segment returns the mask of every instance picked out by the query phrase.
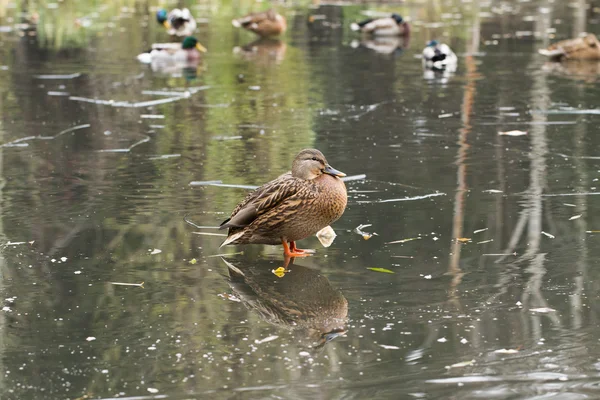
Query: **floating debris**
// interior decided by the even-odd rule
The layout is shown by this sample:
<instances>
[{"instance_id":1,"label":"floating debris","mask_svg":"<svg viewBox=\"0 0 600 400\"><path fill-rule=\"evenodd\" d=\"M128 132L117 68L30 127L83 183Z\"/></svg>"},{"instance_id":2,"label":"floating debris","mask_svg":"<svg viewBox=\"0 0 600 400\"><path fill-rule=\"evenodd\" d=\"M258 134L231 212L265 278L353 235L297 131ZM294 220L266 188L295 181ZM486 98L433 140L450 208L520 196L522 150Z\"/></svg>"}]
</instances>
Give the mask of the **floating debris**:
<instances>
[{"instance_id":1,"label":"floating debris","mask_svg":"<svg viewBox=\"0 0 600 400\"><path fill-rule=\"evenodd\" d=\"M569 218L569 220L574 220L578 219L583 215L581 214L577 215L575 215Z\"/></svg>"},{"instance_id":2,"label":"floating debris","mask_svg":"<svg viewBox=\"0 0 600 400\"><path fill-rule=\"evenodd\" d=\"M319 240L323 247L327 248L328 247L332 244L336 236L337 236L335 232L331 226L327 226L316 233L316 236Z\"/></svg>"},{"instance_id":3,"label":"floating debris","mask_svg":"<svg viewBox=\"0 0 600 400\"><path fill-rule=\"evenodd\" d=\"M576 206L575 204L567 203L563 203L563 205L570 207L576 207Z\"/></svg>"},{"instance_id":4,"label":"floating debris","mask_svg":"<svg viewBox=\"0 0 600 400\"><path fill-rule=\"evenodd\" d=\"M426 199L428 198L440 196L445 196L446 194L447 193L438 192L424 195L409 197L390 199L381 200L369 201L358 201L356 202L362 204L369 203L386 203L391 202L412 201Z\"/></svg>"},{"instance_id":5,"label":"floating debris","mask_svg":"<svg viewBox=\"0 0 600 400\"><path fill-rule=\"evenodd\" d=\"M501 354L514 354L519 352L519 350L515 349L497 349L499 350L495 350L494 353Z\"/></svg>"},{"instance_id":6,"label":"floating debris","mask_svg":"<svg viewBox=\"0 0 600 400\"><path fill-rule=\"evenodd\" d=\"M493 242L494 239L490 239L488 240L480 241L475 244L483 244L491 242Z\"/></svg>"},{"instance_id":7,"label":"floating debris","mask_svg":"<svg viewBox=\"0 0 600 400\"><path fill-rule=\"evenodd\" d=\"M96 337L90 336L86 338L86 341L90 342L96 340Z\"/></svg>"},{"instance_id":8,"label":"floating debris","mask_svg":"<svg viewBox=\"0 0 600 400\"><path fill-rule=\"evenodd\" d=\"M162 250L158 249L151 249L149 250L151 255L153 255L157 254L162 253Z\"/></svg>"},{"instance_id":9,"label":"floating debris","mask_svg":"<svg viewBox=\"0 0 600 400\"><path fill-rule=\"evenodd\" d=\"M192 234L200 235L213 236L220 236L225 237L228 235L226 234L215 233L205 232L192 232Z\"/></svg>"},{"instance_id":10,"label":"floating debris","mask_svg":"<svg viewBox=\"0 0 600 400\"><path fill-rule=\"evenodd\" d=\"M149 136L145 136L145 137L137 142L136 142L127 148L107 149L103 149L97 150L97 152L106 153L125 153L129 152L134 148L139 145L150 141L150 137Z\"/></svg>"},{"instance_id":11,"label":"floating debris","mask_svg":"<svg viewBox=\"0 0 600 400\"><path fill-rule=\"evenodd\" d=\"M142 289L145 282L137 283L132 283L114 282L109 282L110 284L120 286L129 286L142 287Z\"/></svg>"},{"instance_id":12,"label":"floating debris","mask_svg":"<svg viewBox=\"0 0 600 400\"><path fill-rule=\"evenodd\" d=\"M358 174L360 175L356 175L348 176L340 178L342 181L346 182L351 181L362 180L366 179L366 175L364 174Z\"/></svg>"},{"instance_id":13,"label":"floating debris","mask_svg":"<svg viewBox=\"0 0 600 400\"><path fill-rule=\"evenodd\" d=\"M498 135L513 136L520 136L527 135L527 133L526 131L514 130L510 130L512 131L498 132Z\"/></svg>"},{"instance_id":14,"label":"floating debris","mask_svg":"<svg viewBox=\"0 0 600 400\"><path fill-rule=\"evenodd\" d=\"M255 340L255 344L260 344L272 341L278 339L279 336L273 335L260 340Z\"/></svg>"},{"instance_id":15,"label":"floating debris","mask_svg":"<svg viewBox=\"0 0 600 400\"><path fill-rule=\"evenodd\" d=\"M473 233L475 234L486 231L489 229L487 228L482 228L484 229L479 229L474 231Z\"/></svg>"},{"instance_id":16,"label":"floating debris","mask_svg":"<svg viewBox=\"0 0 600 400\"><path fill-rule=\"evenodd\" d=\"M192 259L188 262L193 265L197 263L197 259L195 258Z\"/></svg>"},{"instance_id":17,"label":"floating debris","mask_svg":"<svg viewBox=\"0 0 600 400\"><path fill-rule=\"evenodd\" d=\"M482 256L515 256L518 254L515 252L511 253L490 253L482 254Z\"/></svg>"},{"instance_id":18,"label":"floating debris","mask_svg":"<svg viewBox=\"0 0 600 400\"><path fill-rule=\"evenodd\" d=\"M207 256L207 258L219 257L223 257L237 255L241 255L245 253L242 251L239 252L231 253L227 253L212 255Z\"/></svg>"},{"instance_id":19,"label":"floating debris","mask_svg":"<svg viewBox=\"0 0 600 400\"><path fill-rule=\"evenodd\" d=\"M284 277L287 272L289 272L289 270L287 270L283 267L280 267L276 269L271 271L271 272L279 278L280 278Z\"/></svg>"},{"instance_id":20,"label":"floating debris","mask_svg":"<svg viewBox=\"0 0 600 400\"><path fill-rule=\"evenodd\" d=\"M72 127L68 128L60 132L53 136L43 136L39 135L35 136L29 136L22 138L17 139L2 145L0 147L24 147L29 145L26 143L21 143L26 141L35 140L52 140L57 138L67 133L73 132L79 130L91 127L91 124L83 124Z\"/></svg>"},{"instance_id":21,"label":"floating debris","mask_svg":"<svg viewBox=\"0 0 600 400\"><path fill-rule=\"evenodd\" d=\"M181 157L181 154L164 154L166 155L161 155L149 157L149 160L153 160L166 159L176 158Z\"/></svg>"},{"instance_id":22,"label":"floating debris","mask_svg":"<svg viewBox=\"0 0 600 400\"><path fill-rule=\"evenodd\" d=\"M552 239L556 238L555 237L554 235L547 233L548 232L541 231L542 234Z\"/></svg>"},{"instance_id":23,"label":"floating debris","mask_svg":"<svg viewBox=\"0 0 600 400\"><path fill-rule=\"evenodd\" d=\"M399 240L390 242L386 242L385 244L391 244L404 243L415 240L419 240L423 238L421 237L415 237L411 238L403 239Z\"/></svg>"},{"instance_id":24,"label":"floating debris","mask_svg":"<svg viewBox=\"0 0 600 400\"><path fill-rule=\"evenodd\" d=\"M503 193L503 191L494 189L490 189L488 190L484 190L481 192L486 193L493 193L491 194Z\"/></svg>"},{"instance_id":25,"label":"floating debris","mask_svg":"<svg viewBox=\"0 0 600 400\"><path fill-rule=\"evenodd\" d=\"M534 308L529 310L529 311L539 313L551 313L556 311L557 310L550 308L546 307L543 307L539 308Z\"/></svg>"},{"instance_id":26,"label":"floating debris","mask_svg":"<svg viewBox=\"0 0 600 400\"><path fill-rule=\"evenodd\" d=\"M225 141L232 140L236 140L243 139L243 136L239 135L235 135L237 136L215 136L211 138L212 140Z\"/></svg>"},{"instance_id":27,"label":"floating debris","mask_svg":"<svg viewBox=\"0 0 600 400\"><path fill-rule=\"evenodd\" d=\"M164 115L160 114L144 114L140 115L140 118L145 119L164 119L165 117Z\"/></svg>"},{"instance_id":28,"label":"floating debris","mask_svg":"<svg viewBox=\"0 0 600 400\"><path fill-rule=\"evenodd\" d=\"M394 255L390 257L395 258L401 258L412 259L415 257L413 256L406 256L398 255Z\"/></svg>"},{"instance_id":29,"label":"floating debris","mask_svg":"<svg viewBox=\"0 0 600 400\"><path fill-rule=\"evenodd\" d=\"M47 95L52 96L69 96L70 94L69 92L53 91L49 91L48 90Z\"/></svg>"},{"instance_id":30,"label":"floating debris","mask_svg":"<svg viewBox=\"0 0 600 400\"><path fill-rule=\"evenodd\" d=\"M367 268L367 269L376 272L386 273L391 274L395 274L395 272L388 269L375 267Z\"/></svg>"},{"instance_id":31,"label":"floating debris","mask_svg":"<svg viewBox=\"0 0 600 400\"><path fill-rule=\"evenodd\" d=\"M207 181L201 182L193 181L188 185L195 186L200 186L204 185L211 186L223 187L236 188L252 190L256 189L260 186L252 185L228 184L222 183L220 182L222 181Z\"/></svg>"},{"instance_id":32,"label":"floating debris","mask_svg":"<svg viewBox=\"0 0 600 400\"><path fill-rule=\"evenodd\" d=\"M456 238L457 243L458 242L463 243L471 242L473 240L470 238L466 238L462 237L464 238Z\"/></svg>"},{"instance_id":33,"label":"floating debris","mask_svg":"<svg viewBox=\"0 0 600 400\"><path fill-rule=\"evenodd\" d=\"M359 226L354 229L354 232L362 236L364 240L368 240L372 237L375 236L379 235L378 234L374 232L372 233L365 232L361 229L372 226L372 224L360 224Z\"/></svg>"},{"instance_id":34,"label":"floating debris","mask_svg":"<svg viewBox=\"0 0 600 400\"><path fill-rule=\"evenodd\" d=\"M89 103L101 105L106 105L114 107L135 108L148 107L163 104L169 103L181 100L190 97L188 96L179 96L161 99L140 102L136 102L132 103L128 101L123 101L105 100L89 98L82 97L76 96L70 96L69 100Z\"/></svg>"},{"instance_id":35,"label":"floating debris","mask_svg":"<svg viewBox=\"0 0 600 400\"><path fill-rule=\"evenodd\" d=\"M193 181L188 184L191 186L200 186L207 185L222 184L222 181L220 180L215 180L213 181Z\"/></svg>"},{"instance_id":36,"label":"floating debris","mask_svg":"<svg viewBox=\"0 0 600 400\"><path fill-rule=\"evenodd\" d=\"M401 348L397 346L389 345L379 344L379 347L383 347L381 348L386 349L397 350Z\"/></svg>"},{"instance_id":37,"label":"floating debris","mask_svg":"<svg viewBox=\"0 0 600 400\"><path fill-rule=\"evenodd\" d=\"M470 366L474 365L476 361L473 358L472 360L456 363L449 366L445 366L446 369L459 368Z\"/></svg>"},{"instance_id":38,"label":"floating debris","mask_svg":"<svg viewBox=\"0 0 600 400\"><path fill-rule=\"evenodd\" d=\"M451 117L455 114L452 113L444 113L446 114L442 114L438 115L438 117L439 119Z\"/></svg>"},{"instance_id":39,"label":"floating debris","mask_svg":"<svg viewBox=\"0 0 600 400\"><path fill-rule=\"evenodd\" d=\"M37 75L34 76L35 78L45 80L59 80L74 79L81 76L81 73L75 73L71 74L63 74L65 75L57 74Z\"/></svg>"}]
</instances>

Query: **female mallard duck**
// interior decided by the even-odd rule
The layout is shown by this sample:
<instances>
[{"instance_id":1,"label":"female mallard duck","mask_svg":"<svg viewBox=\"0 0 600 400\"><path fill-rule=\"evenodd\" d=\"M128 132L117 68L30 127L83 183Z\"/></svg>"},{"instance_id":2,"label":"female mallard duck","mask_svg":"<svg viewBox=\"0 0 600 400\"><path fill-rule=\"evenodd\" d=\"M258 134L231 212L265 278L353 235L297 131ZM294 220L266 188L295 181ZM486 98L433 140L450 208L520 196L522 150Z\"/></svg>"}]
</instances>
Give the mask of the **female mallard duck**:
<instances>
[{"instance_id":1,"label":"female mallard duck","mask_svg":"<svg viewBox=\"0 0 600 400\"><path fill-rule=\"evenodd\" d=\"M220 225L220 229L229 228L228 236L221 246L232 244L283 244L285 256L292 257L309 255L303 250L296 248L295 241L309 237L338 219L343 213L347 203L346 187L341 179L345 174L331 167L321 152L315 149L305 149L300 152L293 161L292 170L265 184L246 196L244 200L236 206L230 217Z\"/></svg>"},{"instance_id":2,"label":"female mallard duck","mask_svg":"<svg viewBox=\"0 0 600 400\"><path fill-rule=\"evenodd\" d=\"M439 43L435 40L431 40L426 46L422 53L423 66L427 69L442 71L454 72L456 70L458 58L448 45Z\"/></svg>"},{"instance_id":3,"label":"female mallard duck","mask_svg":"<svg viewBox=\"0 0 600 400\"><path fill-rule=\"evenodd\" d=\"M410 34L410 25L399 15L395 13L388 17L372 19L368 19L358 23L352 23L350 28L354 31L359 31L376 36L402 36Z\"/></svg>"},{"instance_id":4,"label":"female mallard duck","mask_svg":"<svg viewBox=\"0 0 600 400\"><path fill-rule=\"evenodd\" d=\"M155 61L170 61L183 63L197 61L200 59L200 52L206 52L206 48L201 45L195 37L188 36L180 43L167 43L153 44L152 49L137 56L137 58L140 62L147 63L151 63Z\"/></svg>"},{"instance_id":5,"label":"female mallard duck","mask_svg":"<svg viewBox=\"0 0 600 400\"><path fill-rule=\"evenodd\" d=\"M594 34L589 34L586 36L557 42L545 49L540 49L539 53L548 57L553 61L572 60L600 60L600 44L597 38Z\"/></svg>"},{"instance_id":6,"label":"female mallard duck","mask_svg":"<svg viewBox=\"0 0 600 400\"><path fill-rule=\"evenodd\" d=\"M157 21L165 27L170 35L181 36L190 36L195 32L197 25L195 20L187 8L180 9L176 8L167 13L164 9L157 11L156 15Z\"/></svg>"},{"instance_id":7,"label":"female mallard duck","mask_svg":"<svg viewBox=\"0 0 600 400\"><path fill-rule=\"evenodd\" d=\"M262 37L266 37L279 35L285 32L287 28L286 18L271 9L270 10L263 12L249 14L241 18L232 20L232 25L238 28L242 27L257 34Z\"/></svg>"}]
</instances>

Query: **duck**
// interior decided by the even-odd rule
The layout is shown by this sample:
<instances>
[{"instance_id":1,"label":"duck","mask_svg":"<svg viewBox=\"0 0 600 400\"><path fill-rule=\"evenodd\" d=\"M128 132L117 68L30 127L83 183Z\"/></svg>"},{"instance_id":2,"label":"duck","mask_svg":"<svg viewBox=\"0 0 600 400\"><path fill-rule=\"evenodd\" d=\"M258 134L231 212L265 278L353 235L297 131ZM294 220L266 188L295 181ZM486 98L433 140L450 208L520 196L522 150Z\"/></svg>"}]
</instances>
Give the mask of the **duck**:
<instances>
[{"instance_id":1,"label":"duck","mask_svg":"<svg viewBox=\"0 0 600 400\"><path fill-rule=\"evenodd\" d=\"M340 178L346 175L332 167L321 152L315 149L304 149L298 153L292 164L292 169L260 187L246 196L234 209L230 217L221 223L219 229L229 229L227 238L220 246L239 244L267 244L271 245L282 244L285 257L302 257L311 255L311 251L297 248L295 242L311 236L340 218L347 206L347 191L344 183Z\"/></svg>"},{"instance_id":2,"label":"duck","mask_svg":"<svg viewBox=\"0 0 600 400\"><path fill-rule=\"evenodd\" d=\"M312 348L319 349L335 338L347 332L346 326L348 311L348 302L341 291L333 287L329 280L317 270L293 263L294 258L288 259L292 262L286 264L287 272L279 276L274 275L273 270L279 262L272 260L243 258L244 257L221 258L228 270L227 282L232 290L233 295L247 308L257 314L264 321L278 328L292 332L298 343L317 344Z\"/></svg>"},{"instance_id":3,"label":"duck","mask_svg":"<svg viewBox=\"0 0 600 400\"><path fill-rule=\"evenodd\" d=\"M237 28L243 27L243 28L253 32L262 37L276 36L284 33L287 28L286 18L272 9L268 10L263 12L252 13L240 18L232 20L232 25Z\"/></svg>"},{"instance_id":4,"label":"duck","mask_svg":"<svg viewBox=\"0 0 600 400\"><path fill-rule=\"evenodd\" d=\"M545 49L540 49L539 53L548 57L551 61L574 60L600 60L600 44L597 38L594 34L587 34L586 36L560 41L551 45Z\"/></svg>"},{"instance_id":5,"label":"duck","mask_svg":"<svg viewBox=\"0 0 600 400\"><path fill-rule=\"evenodd\" d=\"M356 31L360 31L364 33L376 36L405 36L410 34L410 25L398 14L395 13L388 17L376 18L367 19L361 22L351 24L351 30Z\"/></svg>"},{"instance_id":6,"label":"duck","mask_svg":"<svg viewBox=\"0 0 600 400\"><path fill-rule=\"evenodd\" d=\"M165 27L170 35L182 37L183 36L191 36L195 32L197 25L196 21L187 8L180 9L176 8L167 13L166 9L161 9L157 11L156 16L157 22Z\"/></svg>"},{"instance_id":7,"label":"duck","mask_svg":"<svg viewBox=\"0 0 600 400\"><path fill-rule=\"evenodd\" d=\"M189 36L184 38L181 43L161 43L153 44L151 49L147 52L138 55L137 58L140 62L148 64L162 61L167 62L182 63L198 61L202 55L199 54L207 51L205 47L201 45L195 37Z\"/></svg>"},{"instance_id":8,"label":"duck","mask_svg":"<svg viewBox=\"0 0 600 400\"><path fill-rule=\"evenodd\" d=\"M455 54L448 45L439 42L434 40L428 42L422 53L422 60L424 68L436 71L441 71L454 72L456 69L458 60Z\"/></svg>"}]
</instances>

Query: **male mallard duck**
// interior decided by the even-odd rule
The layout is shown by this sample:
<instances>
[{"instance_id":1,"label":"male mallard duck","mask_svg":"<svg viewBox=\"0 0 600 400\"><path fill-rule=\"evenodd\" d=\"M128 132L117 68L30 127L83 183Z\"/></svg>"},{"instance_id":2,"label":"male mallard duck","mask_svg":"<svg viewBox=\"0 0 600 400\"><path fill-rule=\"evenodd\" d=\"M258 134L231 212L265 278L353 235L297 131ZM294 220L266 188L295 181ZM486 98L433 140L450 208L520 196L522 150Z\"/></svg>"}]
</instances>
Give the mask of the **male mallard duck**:
<instances>
[{"instance_id":1,"label":"male mallard duck","mask_svg":"<svg viewBox=\"0 0 600 400\"><path fill-rule=\"evenodd\" d=\"M137 58L140 62L149 63L162 60L183 63L192 61L196 61L200 59L200 52L206 52L206 48L200 44L195 37L188 36L180 43L167 43L153 44L152 49L137 56Z\"/></svg>"},{"instance_id":2,"label":"male mallard duck","mask_svg":"<svg viewBox=\"0 0 600 400\"><path fill-rule=\"evenodd\" d=\"M265 184L246 196L244 200L236 206L230 217L220 225L220 229L229 228L228 236L221 246L232 244L283 244L285 256L292 257L309 255L303 250L296 248L295 241L309 237L338 219L343 213L347 203L347 194L345 184L341 179L345 174L331 167L321 152L315 149L305 149L300 152L293 161L292 170Z\"/></svg>"},{"instance_id":3,"label":"male mallard duck","mask_svg":"<svg viewBox=\"0 0 600 400\"><path fill-rule=\"evenodd\" d=\"M448 45L439 43L435 40L431 40L426 46L422 53L423 66L427 69L442 71L455 72L457 65L457 57Z\"/></svg>"},{"instance_id":4,"label":"male mallard duck","mask_svg":"<svg viewBox=\"0 0 600 400\"><path fill-rule=\"evenodd\" d=\"M163 9L157 11L156 15L157 21L165 27L170 35L181 36L190 36L195 32L197 24L190 12L189 9L185 8L181 9L175 8L168 13Z\"/></svg>"},{"instance_id":5,"label":"male mallard duck","mask_svg":"<svg viewBox=\"0 0 600 400\"><path fill-rule=\"evenodd\" d=\"M265 321L277 327L294 332L298 342L310 341L319 343L316 348L321 347L334 338L346 332L345 325L347 321L348 303L342 292L332 286L329 280L315 269L293 264L285 274L279 277L274 276L273 271L278 262L271 260L255 260L249 261L238 258L223 260L228 268L229 277L228 282L235 296L249 309L255 312ZM289 257L285 262L294 261Z\"/></svg>"},{"instance_id":6,"label":"male mallard duck","mask_svg":"<svg viewBox=\"0 0 600 400\"><path fill-rule=\"evenodd\" d=\"M364 33L379 36L401 36L410 34L410 27L408 23L404 21L402 16L394 13L391 16L382 18L368 19L358 23L352 23L350 28L354 31L360 31Z\"/></svg>"},{"instance_id":7,"label":"male mallard duck","mask_svg":"<svg viewBox=\"0 0 600 400\"><path fill-rule=\"evenodd\" d=\"M553 61L572 60L600 60L600 43L594 34L589 34L585 36L573 39L565 40L555 43L547 48L538 50L540 54L547 56Z\"/></svg>"},{"instance_id":8,"label":"male mallard duck","mask_svg":"<svg viewBox=\"0 0 600 400\"><path fill-rule=\"evenodd\" d=\"M252 13L240 18L232 20L232 25L238 28L242 27L257 34L262 37L274 36L279 35L285 32L287 28L286 18L271 9L264 12Z\"/></svg>"}]
</instances>

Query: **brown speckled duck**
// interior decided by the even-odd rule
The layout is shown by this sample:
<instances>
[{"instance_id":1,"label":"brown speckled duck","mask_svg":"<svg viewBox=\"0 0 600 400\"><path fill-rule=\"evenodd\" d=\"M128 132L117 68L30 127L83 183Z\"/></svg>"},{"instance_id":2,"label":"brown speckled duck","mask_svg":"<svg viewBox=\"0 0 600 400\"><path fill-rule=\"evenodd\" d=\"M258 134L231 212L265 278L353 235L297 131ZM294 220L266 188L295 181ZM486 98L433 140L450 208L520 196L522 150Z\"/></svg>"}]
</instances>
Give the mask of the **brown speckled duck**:
<instances>
[{"instance_id":1,"label":"brown speckled duck","mask_svg":"<svg viewBox=\"0 0 600 400\"><path fill-rule=\"evenodd\" d=\"M242 27L262 37L276 36L285 32L287 28L287 23L285 18L274 10L270 9L264 12L252 13L240 18L232 20L232 25L238 28Z\"/></svg>"},{"instance_id":2,"label":"brown speckled duck","mask_svg":"<svg viewBox=\"0 0 600 400\"><path fill-rule=\"evenodd\" d=\"M600 43L594 34L589 34L585 36L573 39L564 40L553 44L545 49L540 49L539 53L548 57L553 61L574 60L600 60Z\"/></svg>"},{"instance_id":3,"label":"brown speckled duck","mask_svg":"<svg viewBox=\"0 0 600 400\"><path fill-rule=\"evenodd\" d=\"M235 207L230 217L220 225L220 229L229 228L228 236L221 246L232 244L284 244L284 255L288 257L307 256L309 252L297 248L295 242L313 235L339 218L344 212L347 202L347 194L345 184L341 179L345 174L331 167L321 152L315 149L305 149L300 152L293 161L292 170L263 185L251 193Z\"/></svg>"}]
</instances>

